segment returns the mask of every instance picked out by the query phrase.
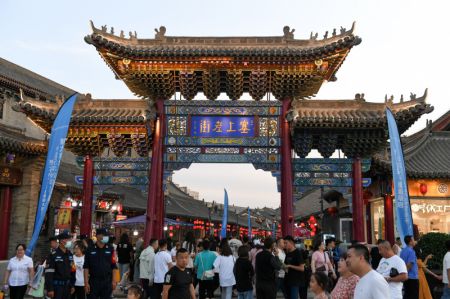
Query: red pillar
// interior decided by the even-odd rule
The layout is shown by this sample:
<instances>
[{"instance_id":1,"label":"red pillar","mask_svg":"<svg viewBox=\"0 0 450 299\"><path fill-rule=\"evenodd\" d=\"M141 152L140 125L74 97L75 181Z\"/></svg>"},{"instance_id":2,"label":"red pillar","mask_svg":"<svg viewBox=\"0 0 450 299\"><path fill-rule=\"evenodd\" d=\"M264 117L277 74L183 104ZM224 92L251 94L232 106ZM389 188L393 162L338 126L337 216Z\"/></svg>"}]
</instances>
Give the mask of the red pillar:
<instances>
[{"instance_id":1,"label":"red pillar","mask_svg":"<svg viewBox=\"0 0 450 299\"><path fill-rule=\"evenodd\" d=\"M162 173L163 151L163 144L164 110L163 100L157 100L156 105L158 116L156 120L155 129L153 140L151 164L149 175L148 198L147 204L146 223L144 234L144 245L147 246L151 238L159 238L160 234L162 237L162 231L163 227L159 228L160 225L158 219L160 218L161 206L163 207L160 202L164 195L162 193Z\"/></svg>"},{"instance_id":2,"label":"red pillar","mask_svg":"<svg viewBox=\"0 0 450 299\"><path fill-rule=\"evenodd\" d=\"M93 160L90 155L86 155L84 161L83 186L83 196L81 214L80 234L86 235L89 237L91 236L92 224L92 213L93 191L93 177L94 173Z\"/></svg>"},{"instance_id":3,"label":"red pillar","mask_svg":"<svg viewBox=\"0 0 450 299\"><path fill-rule=\"evenodd\" d=\"M352 196L353 230L353 239L361 242L366 241L365 237L364 228L364 206L362 192L362 181L361 162L360 158L353 158L352 173L353 178L352 191Z\"/></svg>"},{"instance_id":4,"label":"red pillar","mask_svg":"<svg viewBox=\"0 0 450 299\"><path fill-rule=\"evenodd\" d=\"M281 224L282 236L293 235L293 184L292 161L292 156L291 137L289 123L286 118L286 116L291 104L290 100L287 99L283 101L281 120L281 170Z\"/></svg>"},{"instance_id":5,"label":"red pillar","mask_svg":"<svg viewBox=\"0 0 450 299\"><path fill-rule=\"evenodd\" d=\"M395 242L394 225L393 201L391 194L386 194L384 198L384 210L385 232L385 239L391 243L392 246Z\"/></svg>"},{"instance_id":6,"label":"red pillar","mask_svg":"<svg viewBox=\"0 0 450 299\"><path fill-rule=\"evenodd\" d=\"M158 199L156 203L156 208L157 216L156 218L157 224L154 229L154 236L159 239L162 239L164 236L164 231L165 205L165 197L163 188L164 172L163 162L164 150L164 139L166 132L166 126L164 106L164 100L159 100L157 104L158 105L157 109L158 109L160 125L161 141L160 150L160 159L158 165L158 189L157 187L158 195Z\"/></svg>"},{"instance_id":7,"label":"red pillar","mask_svg":"<svg viewBox=\"0 0 450 299\"><path fill-rule=\"evenodd\" d=\"M9 231L11 214L12 200L12 190L10 186L6 186L2 188L0 208L1 206L0 215L0 260L8 259L8 251Z\"/></svg>"}]
</instances>

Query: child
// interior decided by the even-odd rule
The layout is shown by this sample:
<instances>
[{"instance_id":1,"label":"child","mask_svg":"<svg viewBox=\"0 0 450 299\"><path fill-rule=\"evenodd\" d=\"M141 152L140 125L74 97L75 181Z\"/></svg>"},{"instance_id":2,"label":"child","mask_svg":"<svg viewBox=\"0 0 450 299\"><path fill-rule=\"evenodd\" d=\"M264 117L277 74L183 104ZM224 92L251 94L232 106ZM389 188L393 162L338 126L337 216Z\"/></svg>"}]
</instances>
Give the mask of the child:
<instances>
[{"instance_id":1,"label":"child","mask_svg":"<svg viewBox=\"0 0 450 299\"><path fill-rule=\"evenodd\" d=\"M127 299L144 299L144 292L142 288L139 286L137 285L133 285L128 288L128 290Z\"/></svg>"}]
</instances>

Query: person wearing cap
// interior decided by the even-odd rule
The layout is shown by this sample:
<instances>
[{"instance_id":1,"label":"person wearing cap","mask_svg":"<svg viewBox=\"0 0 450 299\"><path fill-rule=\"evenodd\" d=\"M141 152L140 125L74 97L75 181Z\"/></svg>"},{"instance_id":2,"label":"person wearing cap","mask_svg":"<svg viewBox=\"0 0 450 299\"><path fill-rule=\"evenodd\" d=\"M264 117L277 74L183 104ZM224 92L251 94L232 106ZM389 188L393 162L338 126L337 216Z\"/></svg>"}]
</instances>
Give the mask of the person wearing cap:
<instances>
[{"instance_id":1,"label":"person wearing cap","mask_svg":"<svg viewBox=\"0 0 450 299\"><path fill-rule=\"evenodd\" d=\"M88 299L111 299L112 291L115 289L117 282L113 278L113 273L117 268L114 256L114 249L108 244L109 238L106 229L96 229L96 243L88 249L85 255L84 267L84 276L85 290Z\"/></svg>"},{"instance_id":2,"label":"person wearing cap","mask_svg":"<svg viewBox=\"0 0 450 299\"><path fill-rule=\"evenodd\" d=\"M73 256L70 250L72 246L71 236L68 233L64 232L62 234L58 235L59 245L54 252L51 253L47 259L47 267L45 270L45 285L48 297L58 299L62 299L69 298L73 287L73 277L75 274L73 267Z\"/></svg>"}]
</instances>

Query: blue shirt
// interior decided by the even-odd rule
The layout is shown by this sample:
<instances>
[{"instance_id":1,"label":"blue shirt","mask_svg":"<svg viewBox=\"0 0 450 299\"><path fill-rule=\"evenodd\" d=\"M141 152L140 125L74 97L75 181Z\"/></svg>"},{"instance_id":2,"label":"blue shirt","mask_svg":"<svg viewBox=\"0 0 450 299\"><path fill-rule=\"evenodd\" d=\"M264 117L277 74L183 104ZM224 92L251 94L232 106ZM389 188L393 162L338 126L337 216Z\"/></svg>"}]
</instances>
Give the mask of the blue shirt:
<instances>
[{"instance_id":1,"label":"blue shirt","mask_svg":"<svg viewBox=\"0 0 450 299\"><path fill-rule=\"evenodd\" d=\"M211 250L205 250L199 253L198 253L196 257L195 258L194 265L197 269L197 278L201 280L203 276L204 271L211 270L213 269L213 265L216 258L217 257L215 253L210 251ZM213 278L208 279L212 281Z\"/></svg>"},{"instance_id":2,"label":"blue shirt","mask_svg":"<svg viewBox=\"0 0 450 299\"><path fill-rule=\"evenodd\" d=\"M401 250L400 256L406 264L411 263L412 265L411 269L408 272L408 279L418 279L418 271L417 258L414 249L409 246L407 246Z\"/></svg>"}]
</instances>

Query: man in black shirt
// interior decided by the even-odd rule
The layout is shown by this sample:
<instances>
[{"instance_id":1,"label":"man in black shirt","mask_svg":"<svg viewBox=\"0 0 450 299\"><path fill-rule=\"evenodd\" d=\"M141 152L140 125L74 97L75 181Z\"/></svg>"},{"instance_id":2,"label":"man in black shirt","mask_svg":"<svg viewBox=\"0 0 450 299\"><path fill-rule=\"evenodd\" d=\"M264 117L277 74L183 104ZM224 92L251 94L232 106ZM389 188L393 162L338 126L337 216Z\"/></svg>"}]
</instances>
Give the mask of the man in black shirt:
<instances>
[{"instance_id":1,"label":"man in black shirt","mask_svg":"<svg viewBox=\"0 0 450 299\"><path fill-rule=\"evenodd\" d=\"M73 287L73 279L75 274L72 270L73 256L69 249L72 247L71 237L68 233L64 232L57 237L59 241L59 246L51 253L47 259L47 266L45 270L45 284L47 291L47 296L51 298L60 299L69 298L71 290Z\"/></svg>"},{"instance_id":2,"label":"man in black shirt","mask_svg":"<svg viewBox=\"0 0 450 299\"><path fill-rule=\"evenodd\" d=\"M305 286L304 261L301 252L295 246L295 242L292 236L288 236L284 237L285 243L286 254L285 263L285 275L284 280L286 293L289 299L298 299L299 295L299 288Z\"/></svg>"},{"instance_id":3,"label":"man in black shirt","mask_svg":"<svg viewBox=\"0 0 450 299\"><path fill-rule=\"evenodd\" d=\"M255 269L256 277L256 297L259 299L275 299L277 291L276 278L277 271L281 269L282 264L278 257L278 250L276 250L274 240L270 238L267 238L264 243L264 249L256 255Z\"/></svg>"},{"instance_id":4,"label":"man in black shirt","mask_svg":"<svg viewBox=\"0 0 450 299\"><path fill-rule=\"evenodd\" d=\"M176 254L176 265L169 270L166 274L164 280L162 299L195 299L195 290L193 284L192 274L190 269L186 269L189 259L189 255L188 251L184 248L180 248Z\"/></svg>"},{"instance_id":5,"label":"man in black shirt","mask_svg":"<svg viewBox=\"0 0 450 299\"><path fill-rule=\"evenodd\" d=\"M87 251L85 255L84 267L84 278L85 290L88 299L110 299L112 293L116 286L117 282L113 276L113 271L117 271L116 262L114 256L114 249L108 245L109 238L106 229L100 229L102 228L96 230L97 242L91 247Z\"/></svg>"}]
</instances>

